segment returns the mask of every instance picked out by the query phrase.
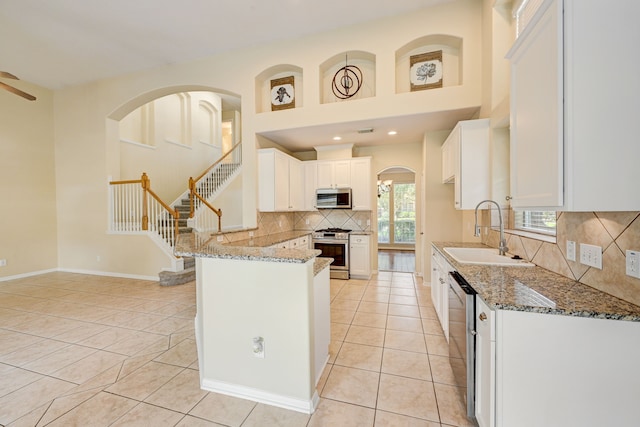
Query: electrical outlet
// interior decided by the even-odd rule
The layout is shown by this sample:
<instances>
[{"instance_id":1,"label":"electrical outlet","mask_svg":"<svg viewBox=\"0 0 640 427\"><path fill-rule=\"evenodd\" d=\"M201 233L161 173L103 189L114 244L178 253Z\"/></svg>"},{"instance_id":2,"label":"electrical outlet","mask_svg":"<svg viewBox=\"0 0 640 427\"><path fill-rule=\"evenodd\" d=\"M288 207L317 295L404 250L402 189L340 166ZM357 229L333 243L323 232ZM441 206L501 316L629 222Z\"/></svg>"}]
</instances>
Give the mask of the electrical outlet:
<instances>
[{"instance_id":1,"label":"electrical outlet","mask_svg":"<svg viewBox=\"0 0 640 427\"><path fill-rule=\"evenodd\" d=\"M640 251L626 250L626 275L637 278L640 278Z\"/></svg>"},{"instance_id":2,"label":"electrical outlet","mask_svg":"<svg viewBox=\"0 0 640 427\"><path fill-rule=\"evenodd\" d=\"M218 236L217 237L217 242L222 242L224 238L223 237L222 235Z\"/></svg>"},{"instance_id":3,"label":"electrical outlet","mask_svg":"<svg viewBox=\"0 0 640 427\"><path fill-rule=\"evenodd\" d=\"M567 241L566 244L566 252L567 260L572 261L576 261L576 242L574 241Z\"/></svg>"},{"instance_id":4,"label":"electrical outlet","mask_svg":"<svg viewBox=\"0 0 640 427\"><path fill-rule=\"evenodd\" d=\"M264 338L262 337L254 337L253 340L253 353L254 357L264 359L265 355L264 348Z\"/></svg>"},{"instance_id":5,"label":"electrical outlet","mask_svg":"<svg viewBox=\"0 0 640 427\"><path fill-rule=\"evenodd\" d=\"M310 224L310 220L308 218L305 220L305 224L308 225Z\"/></svg>"},{"instance_id":6,"label":"electrical outlet","mask_svg":"<svg viewBox=\"0 0 640 427\"><path fill-rule=\"evenodd\" d=\"M598 246L585 244L580 244L580 263L582 264L591 266L602 270L602 248Z\"/></svg>"},{"instance_id":7,"label":"electrical outlet","mask_svg":"<svg viewBox=\"0 0 640 427\"><path fill-rule=\"evenodd\" d=\"M5 259L0 259L0 267L6 266L7 264L7 260Z\"/></svg>"},{"instance_id":8,"label":"electrical outlet","mask_svg":"<svg viewBox=\"0 0 640 427\"><path fill-rule=\"evenodd\" d=\"M253 237L254 236L254 232L253 231L249 231L248 235L250 236L248 237Z\"/></svg>"}]
</instances>

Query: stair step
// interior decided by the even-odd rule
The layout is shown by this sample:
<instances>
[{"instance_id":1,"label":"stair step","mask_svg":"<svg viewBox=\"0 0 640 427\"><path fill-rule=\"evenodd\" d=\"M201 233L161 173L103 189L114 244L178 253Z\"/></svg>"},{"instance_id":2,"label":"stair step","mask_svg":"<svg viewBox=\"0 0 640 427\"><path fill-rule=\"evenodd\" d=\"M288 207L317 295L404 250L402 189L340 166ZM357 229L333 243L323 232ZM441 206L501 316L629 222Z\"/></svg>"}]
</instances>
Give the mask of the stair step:
<instances>
[{"instance_id":1,"label":"stair step","mask_svg":"<svg viewBox=\"0 0 640 427\"><path fill-rule=\"evenodd\" d=\"M162 286L172 286L179 285L194 281L196 277L195 267L191 267L179 272L175 272L161 271L159 274L159 284Z\"/></svg>"}]
</instances>

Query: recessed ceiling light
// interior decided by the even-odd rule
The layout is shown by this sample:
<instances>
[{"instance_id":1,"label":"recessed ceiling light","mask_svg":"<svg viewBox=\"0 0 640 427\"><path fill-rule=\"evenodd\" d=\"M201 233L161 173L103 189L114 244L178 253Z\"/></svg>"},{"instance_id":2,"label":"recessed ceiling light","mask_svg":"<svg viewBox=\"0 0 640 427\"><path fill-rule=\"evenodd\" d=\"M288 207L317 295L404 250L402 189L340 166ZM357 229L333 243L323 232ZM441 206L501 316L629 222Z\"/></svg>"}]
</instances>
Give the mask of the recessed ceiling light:
<instances>
[{"instance_id":1,"label":"recessed ceiling light","mask_svg":"<svg viewBox=\"0 0 640 427\"><path fill-rule=\"evenodd\" d=\"M397 133L397 131L390 131L389 130L388 135L396 135Z\"/></svg>"},{"instance_id":2,"label":"recessed ceiling light","mask_svg":"<svg viewBox=\"0 0 640 427\"><path fill-rule=\"evenodd\" d=\"M334 142L335 141L338 141L342 139L340 136L337 136L333 137Z\"/></svg>"}]
</instances>

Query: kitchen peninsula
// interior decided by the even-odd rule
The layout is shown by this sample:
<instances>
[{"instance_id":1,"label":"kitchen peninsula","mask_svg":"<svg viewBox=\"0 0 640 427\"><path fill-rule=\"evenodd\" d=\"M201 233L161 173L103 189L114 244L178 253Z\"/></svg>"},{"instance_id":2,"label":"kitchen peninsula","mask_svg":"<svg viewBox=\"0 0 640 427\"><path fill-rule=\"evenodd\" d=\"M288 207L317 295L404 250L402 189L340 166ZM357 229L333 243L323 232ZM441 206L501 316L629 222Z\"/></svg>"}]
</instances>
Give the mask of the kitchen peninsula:
<instances>
[{"instance_id":1,"label":"kitchen peninsula","mask_svg":"<svg viewBox=\"0 0 640 427\"><path fill-rule=\"evenodd\" d=\"M312 414L319 400L316 384L328 359L328 349L330 338L329 295L329 268L332 258L318 258L320 251L305 249L283 249L274 247L226 245L217 242L216 235L205 233L191 233L178 236L176 255L196 257L196 286L197 310L195 325L201 388L208 390Z\"/></svg>"}]
</instances>

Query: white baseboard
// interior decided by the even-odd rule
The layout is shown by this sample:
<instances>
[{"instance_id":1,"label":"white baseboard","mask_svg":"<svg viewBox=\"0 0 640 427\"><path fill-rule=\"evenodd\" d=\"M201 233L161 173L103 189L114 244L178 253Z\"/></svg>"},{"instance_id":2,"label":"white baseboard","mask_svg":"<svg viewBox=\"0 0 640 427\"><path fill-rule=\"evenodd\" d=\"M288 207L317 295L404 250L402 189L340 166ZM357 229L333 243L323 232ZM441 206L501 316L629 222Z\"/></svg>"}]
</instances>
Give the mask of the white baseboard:
<instances>
[{"instance_id":1,"label":"white baseboard","mask_svg":"<svg viewBox=\"0 0 640 427\"><path fill-rule=\"evenodd\" d=\"M92 275L112 277L125 278L141 280L157 281L159 280L158 276L150 276L140 275L128 274L113 272L109 272L93 270L71 269L60 268L55 271L74 273Z\"/></svg>"},{"instance_id":2,"label":"white baseboard","mask_svg":"<svg viewBox=\"0 0 640 427\"><path fill-rule=\"evenodd\" d=\"M0 282L18 279L35 276L49 273L53 272L60 271L59 269L46 269L48 270L43 270L26 273L15 275L3 277L0 277Z\"/></svg>"},{"instance_id":3,"label":"white baseboard","mask_svg":"<svg viewBox=\"0 0 640 427\"><path fill-rule=\"evenodd\" d=\"M311 399L302 399L289 397L252 388L203 378L201 381L201 388L205 390L245 399L303 413L308 414L312 414L317 407L320 398L315 390Z\"/></svg>"}]
</instances>

